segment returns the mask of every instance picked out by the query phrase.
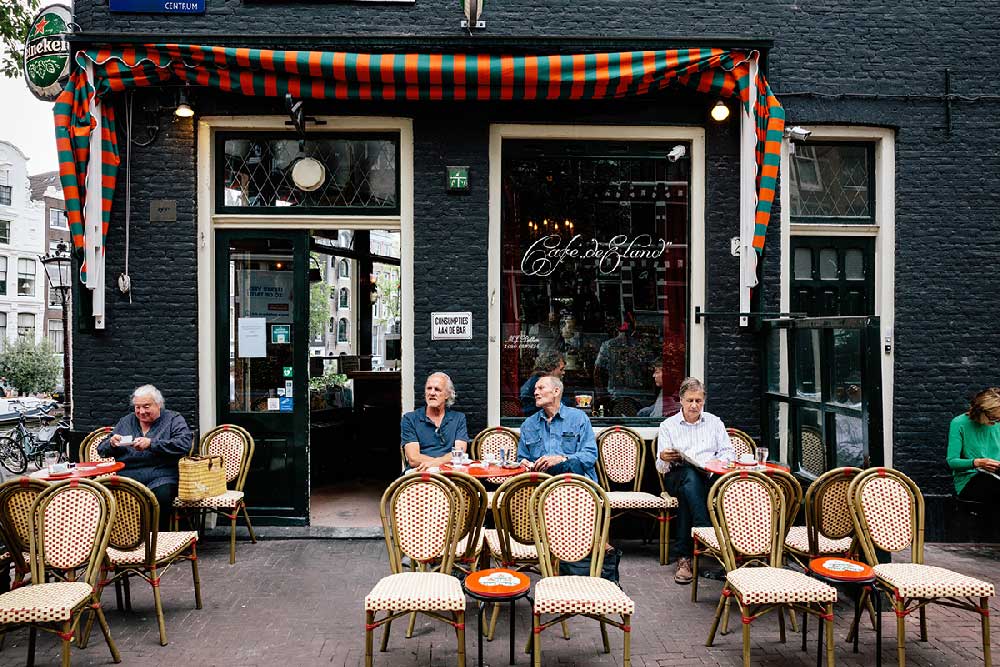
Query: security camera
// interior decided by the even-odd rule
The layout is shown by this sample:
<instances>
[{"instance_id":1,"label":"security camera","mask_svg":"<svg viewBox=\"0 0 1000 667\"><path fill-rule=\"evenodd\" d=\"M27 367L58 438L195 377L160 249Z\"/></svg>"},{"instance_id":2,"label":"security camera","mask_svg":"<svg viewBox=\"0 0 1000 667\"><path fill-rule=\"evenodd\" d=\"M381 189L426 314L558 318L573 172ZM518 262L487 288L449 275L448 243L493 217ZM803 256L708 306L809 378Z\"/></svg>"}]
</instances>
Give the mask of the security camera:
<instances>
[{"instance_id":1,"label":"security camera","mask_svg":"<svg viewBox=\"0 0 1000 667\"><path fill-rule=\"evenodd\" d=\"M686 147L683 145L675 145L669 152L667 155L667 159L671 162L675 162L682 158L686 155Z\"/></svg>"},{"instance_id":2,"label":"security camera","mask_svg":"<svg viewBox=\"0 0 1000 667\"><path fill-rule=\"evenodd\" d=\"M812 131L799 126L794 126L784 130L784 136L789 139L795 141L802 141L807 140L812 133Z\"/></svg>"}]
</instances>

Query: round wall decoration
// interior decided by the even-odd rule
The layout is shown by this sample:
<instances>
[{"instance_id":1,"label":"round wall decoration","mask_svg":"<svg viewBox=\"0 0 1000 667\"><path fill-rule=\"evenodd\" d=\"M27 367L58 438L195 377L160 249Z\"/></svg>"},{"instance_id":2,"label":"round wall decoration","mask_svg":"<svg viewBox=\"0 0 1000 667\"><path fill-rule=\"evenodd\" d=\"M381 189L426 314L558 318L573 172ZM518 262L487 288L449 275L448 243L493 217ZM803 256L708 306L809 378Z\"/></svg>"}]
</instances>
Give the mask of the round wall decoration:
<instances>
[{"instance_id":1,"label":"round wall decoration","mask_svg":"<svg viewBox=\"0 0 1000 667\"><path fill-rule=\"evenodd\" d=\"M293 166L292 171L292 179L295 184L300 190L308 192L314 191L322 185L325 180L326 172L324 165L316 159L309 157L299 159Z\"/></svg>"}]
</instances>

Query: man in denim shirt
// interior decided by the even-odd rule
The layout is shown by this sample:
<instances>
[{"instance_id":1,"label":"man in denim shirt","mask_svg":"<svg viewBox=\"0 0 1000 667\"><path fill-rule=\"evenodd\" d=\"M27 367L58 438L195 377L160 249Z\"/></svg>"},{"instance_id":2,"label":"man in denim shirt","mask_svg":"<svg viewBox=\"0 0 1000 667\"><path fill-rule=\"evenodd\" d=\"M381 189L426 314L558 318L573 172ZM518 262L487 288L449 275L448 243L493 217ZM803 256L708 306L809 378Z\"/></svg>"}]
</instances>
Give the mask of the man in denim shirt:
<instances>
[{"instance_id":1,"label":"man in denim shirt","mask_svg":"<svg viewBox=\"0 0 1000 667\"><path fill-rule=\"evenodd\" d=\"M597 445L589 418L580 410L562 404L563 382L556 376L543 376L537 382L534 389L535 405L540 409L524 421L521 427L518 449L518 457L533 470L551 474L574 473L588 477L596 482L595 464L597 457Z\"/></svg>"}]
</instances>

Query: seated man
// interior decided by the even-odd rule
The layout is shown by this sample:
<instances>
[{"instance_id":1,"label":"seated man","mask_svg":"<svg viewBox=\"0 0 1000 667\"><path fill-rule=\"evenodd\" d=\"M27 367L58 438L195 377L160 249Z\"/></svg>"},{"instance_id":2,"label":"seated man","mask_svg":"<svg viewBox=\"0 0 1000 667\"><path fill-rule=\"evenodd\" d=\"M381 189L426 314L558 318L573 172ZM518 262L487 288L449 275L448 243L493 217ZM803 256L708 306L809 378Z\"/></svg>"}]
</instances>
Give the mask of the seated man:
<instances>
[{"instance_id":1,"label":"seated man","mask_svg":"<svg viewBox=\"0 0 1000 667\"><path fill-rule=\"evenodd\" d=\"M147 486L156 497L160 507L160 528L165 530L170 520L172 503L178 492L178 460L189 454L192 446L192 434L183 416L178 413L164 408L165 403L161 392L152 385L139 386L132 394L133 413L121 418L116 425L111 436L99 445L98 452L101 456L111 456L126 465L118 474L131 478Z\"/></svg>"},{"instance_id":2,"label":"seated man","mask_svg":"<svg viewBox=\"0 0 1000 667\"><path fill-rule=\"evenodd\" d=\"M450 409L457 397L454 385L449 376L441 371L430 375L425 382L425 400L426 406L403 415L400 428L401 441L407 468L421 471L450 462L452 449L457 448L465 452L469 443L465 414Z\"/></svg>"},{"instance_id":3,"label":"seated man","mask_svg":"<svg viewBox=\"0 0 1000 667\"><path fill-rule=\"evenodd\" d=\"M672 532L676 543L670 547L678 556L674 579L677 584L689 584L692 580L691 558L693 551L691 528L711 525L707 509L708 482L709 474L699 466L713 459L732 460L736 456L723 423L718 417L704 411L706 392L702 382L690 376L681 383L679 391L681 411L661 422L658 430L656 469L665 476L665 485L669 493L678 499L679 504Z\"/></svg>"},{"instance_id":4,"label":"seated man","mask_svg":"<svg viewBox=\"0 0 1000 667\"><path fill-rule=\"evenodd\" d=\"M539 410L522 422L518 447L518 458L531 469L549 474L576 473L597 481L595 467L597 456L597 445L590 421L586 414L580 410L562 404L563 383L557 376L542 376L536 383L534 389L535 405Z\"/></svg>"}]
</instances>

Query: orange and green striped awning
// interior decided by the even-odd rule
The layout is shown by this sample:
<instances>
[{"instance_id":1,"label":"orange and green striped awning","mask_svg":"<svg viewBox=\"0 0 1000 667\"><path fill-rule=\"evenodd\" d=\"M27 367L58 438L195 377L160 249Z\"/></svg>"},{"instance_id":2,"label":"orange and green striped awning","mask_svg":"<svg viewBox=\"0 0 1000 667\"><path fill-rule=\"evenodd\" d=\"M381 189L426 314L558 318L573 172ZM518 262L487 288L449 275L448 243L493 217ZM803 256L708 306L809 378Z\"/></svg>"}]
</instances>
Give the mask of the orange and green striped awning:
<instances>
[{"instance_id":1,"label":"orange and green striped awning","mask_svg":"<svg viewBox=\"0 0 1000 667\"><path fill-rule=\"evenodd\" d=\"M83 50L76 54L74 71L54 107L61 179L75 248L84 248L84 202L88 195L86 179L93 130L100 127L101 232L106 238L119 161L113 104L94 104L116 93L139 87L186 84L251 96L281 96L291 93L295 98L380 101L427 100L527 101L613 99L643 95L675 85L714 96L740 99L744 113L753 113L756 129L757 197L753 246L760 254L774 201L785 112L760 73L751 87L751 71L756 71L757 52L708 48L542 56L439 54L424 53L394 54L270 50L171 44L148 44L139 46ZM96 105L100 122L92 114Z\"/></svg>"}]
</instances>

